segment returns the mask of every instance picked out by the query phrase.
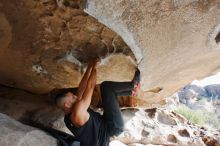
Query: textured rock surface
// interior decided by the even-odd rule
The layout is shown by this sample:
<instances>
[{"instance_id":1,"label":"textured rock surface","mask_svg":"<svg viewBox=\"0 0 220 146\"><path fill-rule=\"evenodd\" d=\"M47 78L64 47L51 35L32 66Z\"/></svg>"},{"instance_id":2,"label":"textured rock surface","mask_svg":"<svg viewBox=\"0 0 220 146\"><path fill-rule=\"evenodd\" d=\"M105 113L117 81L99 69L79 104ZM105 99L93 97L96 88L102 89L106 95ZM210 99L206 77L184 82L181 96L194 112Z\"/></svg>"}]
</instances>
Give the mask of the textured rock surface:
<instances>
[{"instance_id":1,"label":"textured rock surface","mask_svg":"<svg viewBox=\"0 0 220 146\"><path fill-rule=\"evenodd\" d=\"M56 107L52 99L48 96L44 96L34 95L21 90L16 89L12 89L0 86L0 104L1 102L0 109L0 113L3 113L8 115L16 120L20 121L27 124L40 124L54 128L70 133L68 129L66 128L64 123L63 120L64 114L61 110Z\"/></svg>"},{"instance_id":2,"label":"textured rock surface","mask_svg":"<svg viewBox=\"0 0 220 146\"><path fill-rule=\"evenodd\" d=\"M164 97L170 95L182 86L196 78L200 78L214 72L219 69L220 59L219 39L220 33L220 12L218 0L191 0L187 1L173 0L152 0L148 1L142 0L138 1L124 0L105 0L101 1L95 0L86 1L74 0L64 0L56 1L50 0L32 1L16 0L14 1L0 0L0 41L1 45L0 58L0 63L1 67L0 72L0 83L38 93L45 93L50 91L55 88L64 88L77 86L79 80L88 60L94 57L106 58L98 69L98 82L105 80L125 81L131 79L137 61L141 70L142 78L142 90L162 89L157 97ZM83 5L87 13L83 12ZM114 30L116 32L111 31L108 27ZM145 93L147 97L152 96ZM121 37L117 36L116 31Z\"/></svg>"},{"instance_id":3,"label":"textured rock surface","mask_svg":"<svg viewBox=\"0 0 220 146\"><path fill-rule=\"evenodd\" d=\"M168 110L162 109L155 109L156 110L130 109L126 109L122 111L125 123L125 129L123 133L117 137L112 138L112 144L117 143L115 146L119 146L120 142L124 144L129 146L156 145L162 145L183 146L206 146L205 142L209 141L212 146L218 146L220 143L220 131L212 131L205 128L200 127L189 122L181 116L175 113ZM157 118L162 115L165 116L172 120L167 121L166 119ZM152 115L152 111L154 111L155 116L148 116ZM175 124L172 122L175 121Z\"/></svg>"},{"instance_id":4,"label":"textured rock surface","mask_svg":"<svg viewBox=\"0 0 220 146\"><path fill-rule=\"evenodd\" d=\"M0 67L0 83L6 85L14 87L22 88L29 91L39 93L46 93L55 88L64 88L77 86L83 72L88 61L95 57L106 58L102 60L102 64L98 69L98 82L105 80L115 80L119 81L124 80L129 80L132 78L135 66L135 59L133 54L129 48L119 36L108 28L100 23L95 19L79 9L79 3L75 1L71 3L62 1L46 0L34 1L30 0L26 1L22 0L0 0Z\"/></svg>"},{"instance_id":5,"label":"textured rock surface","mask_svg":"<svg viewBox=\"0 0 220 146\"><path fill-rule=\"evenodd\" d=\"M53 146L57 145L57 140L41 130L25 125L18 122L4 114L0 113L0 130L1 128L0 137L0 145L3 146L22 146L20 145L32 146L36 145L41 146Z\"/></svg>"},{"instance_id":6,"label":"textured rock surface","mask_svg":"<svg viewBox=\"0 0 220 146\"><path fill-rule=\"evenodd\" d=\"M158 87L162 87L163 89L160 93L163 97L174 93L177 89L193 80L207 75L219 69L220 59L219 33L220 29L220 5L219 0L140 0L136 1L132 0L89 0L85 6L85 11L96 18L101 22L108 26L118 33L132 49L138 61L143 57L140 66L142 77L142 86L144 90L146 90Z\"/></svg>"},{"instance_id":7,"label":"textured rock surface","mask_svg":"<svg viewBox=\"0 0 220 146\"><path fill-rule=\"evenodd\" d=\"M125 123L125 127L124 132L117 137L112 137L111 140L110 146L124 146L129 145L127 146L144 145L161 145L186 146L190 145L197 146L206 146L205 142L213 143L210 146L218 146L220 141L219 136L220 138L220 131L214 130L210 130L191 123L181 116L168 110L155 108L146 110L142 109L130 108L122 109L122 113ZM38 112L35 116L34 122L39 122L47 126L52 126L52 127L63 131L68 132L68 130L63 123L62 119L56 119L54 115L62 116L63 115L56 111L51 112L50 110L43 110ZM48 118L49 114L52 118ZM165 117L167 118L160 118Z\"/></svg>"}]
</instances>

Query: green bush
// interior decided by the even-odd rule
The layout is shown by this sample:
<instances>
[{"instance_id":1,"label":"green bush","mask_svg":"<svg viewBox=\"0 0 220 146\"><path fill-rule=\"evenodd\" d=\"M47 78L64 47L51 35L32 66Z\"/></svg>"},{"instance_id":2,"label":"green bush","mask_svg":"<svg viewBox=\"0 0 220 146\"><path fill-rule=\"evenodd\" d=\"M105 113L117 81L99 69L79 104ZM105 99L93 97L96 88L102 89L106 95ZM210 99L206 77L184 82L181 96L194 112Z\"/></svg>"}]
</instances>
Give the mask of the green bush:
<instances>
[{"instance_id":1,"label":"green bush","mask_svg":"<svg viewBox=\"0 0 220 146\"><path fill-rule=\"evenodd\" d=\"M182 115L187 119L193 123L198 124L204 126L206 125L207 126L214 128L220 128L220 121L217 117L215 113L208 112L204 110L193 110L183 105L179 106L174 110L174 111Z\"/></svg>"}]
</instances>

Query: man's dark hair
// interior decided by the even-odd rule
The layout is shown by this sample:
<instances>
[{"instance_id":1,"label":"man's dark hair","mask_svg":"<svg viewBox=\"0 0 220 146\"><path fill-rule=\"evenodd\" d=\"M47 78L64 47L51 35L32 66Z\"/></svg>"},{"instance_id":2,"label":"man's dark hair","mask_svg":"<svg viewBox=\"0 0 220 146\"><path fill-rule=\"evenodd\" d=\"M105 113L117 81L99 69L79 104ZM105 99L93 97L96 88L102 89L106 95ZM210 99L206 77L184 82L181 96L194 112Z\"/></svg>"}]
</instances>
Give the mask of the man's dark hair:
<instances>
[{"instance_id":1,"label":"man's dark hair","mask_svg":"<svg viewBox=\"0 0 220 146\"><path fill-rule=\"evenodd\" d=\"M63 89L58 93L54 96L54 101L57 106L57 104L63 97L65 97L65 96L68 92L72 92L74 94L78 93L77 92L77 88L69 88L67 89Z\"/></svg>"}]
</instances>

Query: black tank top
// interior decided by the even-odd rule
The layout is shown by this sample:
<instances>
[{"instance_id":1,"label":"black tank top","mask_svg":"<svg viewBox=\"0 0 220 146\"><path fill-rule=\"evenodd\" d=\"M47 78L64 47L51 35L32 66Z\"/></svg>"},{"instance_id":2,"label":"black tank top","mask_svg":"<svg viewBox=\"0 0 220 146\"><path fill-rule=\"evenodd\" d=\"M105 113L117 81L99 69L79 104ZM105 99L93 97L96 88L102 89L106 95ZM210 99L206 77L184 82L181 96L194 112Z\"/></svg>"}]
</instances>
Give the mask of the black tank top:
<instances>
[{"instance_id":1,"label":"black tank top","mask_svg":"<svg viewBox=\"0 0 220 146\"><path fill-rule=\"evenodd\" d=\"M64 120L65 123L68 129L72 132L76 139L80 142L80 146L109 146L109 136L107 132L107 129L102 117L99 113L95 112L89 108L88 111L90 115L89 120L81 127L75 127L72 123L70 117L70 113L69 115L65 115Z\"/></svg>"}]
</instances>

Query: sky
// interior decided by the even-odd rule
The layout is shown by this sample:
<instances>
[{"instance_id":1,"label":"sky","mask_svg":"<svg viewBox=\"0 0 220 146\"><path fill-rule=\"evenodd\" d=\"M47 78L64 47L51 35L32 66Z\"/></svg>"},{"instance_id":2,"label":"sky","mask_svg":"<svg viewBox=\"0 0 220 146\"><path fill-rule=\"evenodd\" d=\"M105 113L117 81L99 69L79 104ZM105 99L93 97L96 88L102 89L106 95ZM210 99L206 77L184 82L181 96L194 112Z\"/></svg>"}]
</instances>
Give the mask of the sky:
<instances>
[{"instance_id":1,"label":"sky","mask_svg":"<svg viewBox=\"0 0 220 146\"><path fill-rule=\"evenodd\" d=\"M190 84L201 86L203 86L201 87L206 86L212 84L220 84L220 72L219 72L215 75L213 75L205 78L201 80L195 80Z\"/></svg>"}]
</instances>

